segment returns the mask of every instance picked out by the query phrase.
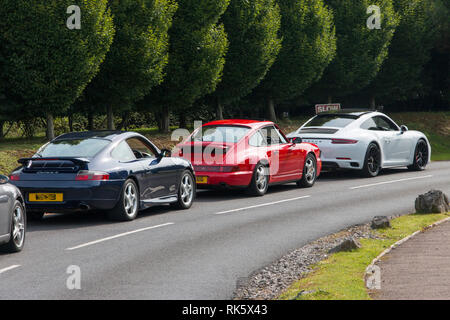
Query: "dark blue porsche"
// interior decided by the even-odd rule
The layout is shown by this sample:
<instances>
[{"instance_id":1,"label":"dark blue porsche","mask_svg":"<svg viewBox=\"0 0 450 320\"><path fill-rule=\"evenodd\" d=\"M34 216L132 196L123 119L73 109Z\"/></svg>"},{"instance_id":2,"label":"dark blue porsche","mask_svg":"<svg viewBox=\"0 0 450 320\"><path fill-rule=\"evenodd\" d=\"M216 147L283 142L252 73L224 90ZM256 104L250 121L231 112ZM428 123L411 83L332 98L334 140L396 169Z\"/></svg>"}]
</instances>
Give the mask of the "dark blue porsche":
<instances>
[{"instance_id":1,"label":"dark blue porsche","mask_svg":"<svg viewBox=\"0 0 450 320\"><path fill-rule=\"evenodd\" d=\"M181 209L189 209L194 199L196 190L193 167L188 161L180 158L172 158L168 150L160 150L146 138L138 133L114 131L93 131L63 134L41 147L33 157L18 160L21 166L10 175L11 183L17 186L23 194L29 216L35 219L42 218L45 212L66 212L96 210L106 210L111 219L123 221L133 220L140 210L159 204L172 204Z\"/></svg>"}]
</instances>

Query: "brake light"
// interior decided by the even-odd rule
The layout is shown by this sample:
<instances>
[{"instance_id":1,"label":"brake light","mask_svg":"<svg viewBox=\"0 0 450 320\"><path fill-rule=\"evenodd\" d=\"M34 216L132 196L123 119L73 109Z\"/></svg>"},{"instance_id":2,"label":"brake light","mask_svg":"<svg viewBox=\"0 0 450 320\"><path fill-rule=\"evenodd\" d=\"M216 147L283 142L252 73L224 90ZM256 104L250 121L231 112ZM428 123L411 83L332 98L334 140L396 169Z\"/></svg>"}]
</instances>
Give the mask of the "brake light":
<instances>
[{"instance_id":1,"label":"brake light","mask_svg":"<svg viewBox=\"0 0 450 320\"><path fill-rule=\"evenodd\" d=\"M355 144L359 141L358 140L342 139L332 139L332 144Z\"/></svg>"},{"instance_id":2,"label":"brake light","mask_svg":"<svg viewBox=\"0 0 450 320\"><path fill-rule=\"evenodd\" d=\"M20 176L18 175L10 175L10 181L19 181L20 180Z\"/></svg>"},{"instance_id":3,"label":"brake light","mask_svg":"<svg viewBox=\"0 0 450 320\"><path fill-rule=\"evenodd\" d=\"M88 171L82 170L81 172L80 170L75 179L77 181L105 181L109 180L109 173L99 172Z\"/></svg>"}]
</instances>

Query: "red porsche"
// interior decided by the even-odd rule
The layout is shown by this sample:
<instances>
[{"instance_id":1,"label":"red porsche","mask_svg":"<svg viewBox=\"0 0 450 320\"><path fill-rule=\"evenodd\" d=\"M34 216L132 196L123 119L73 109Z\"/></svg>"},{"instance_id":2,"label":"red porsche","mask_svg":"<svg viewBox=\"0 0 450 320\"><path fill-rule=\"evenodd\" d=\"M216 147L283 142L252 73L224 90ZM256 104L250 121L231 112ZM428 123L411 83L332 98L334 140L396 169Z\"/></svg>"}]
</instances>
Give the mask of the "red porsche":
<instances>
[{"instance_id":1,"label":"red porsche","mask_svg":"<svg viewBox=\"0 0 450 320\"><path fill-rule=\"evenodd\" d=\"M183 142L178 145L173 155L187 159L193 164L196 175L196 181L199 188L223 187L236 188L246 188L251 195L261 196L266 193L269 185L296 182L299 187L312 187L320 173L322 165L320 157L320 151L317 146L309 143L302 143L301 139L289 140L275 123L268 121L238 120L221 120L208 123L197 129Z\"/></svg>"}]
</instances>

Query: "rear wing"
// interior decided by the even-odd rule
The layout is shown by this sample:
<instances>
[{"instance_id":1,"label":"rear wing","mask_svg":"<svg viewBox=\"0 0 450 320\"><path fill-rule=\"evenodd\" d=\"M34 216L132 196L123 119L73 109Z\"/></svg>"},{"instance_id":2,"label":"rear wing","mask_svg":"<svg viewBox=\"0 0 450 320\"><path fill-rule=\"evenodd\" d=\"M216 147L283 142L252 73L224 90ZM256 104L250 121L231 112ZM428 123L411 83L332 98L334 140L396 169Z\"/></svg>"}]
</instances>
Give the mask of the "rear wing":
<instances>
[{"instance_id":1,"label":"rear wing","mask_svg":"<svg viewBox=\"0 0 450 320\"><path fill-rule=\"evenodd\" d=\"M70 161L74 163L75 164L83 165L84 164L90 163L90 160L85 158L62 157L55 157L43 158L35 157L33 158L22 158L18 160L18 163L22 164L26 164L30 161L59 161L57 160L66 161Z\"/></svg>"},{"instance_id":2,"label":"rear wing","mask_svg":"<svg viewBox=\"0 0 450 320\"><path fill-rule=\"evenodd\" d=\"M42 158L34 157L36 158L24 158L17 160L23 167L23 172L33 173L36 172L49 172L72 173L77 172L82 169L86 167L86 164L90 162L90 160L83 158L60 157L56 157Z\"/></svg>"}]
</instances>

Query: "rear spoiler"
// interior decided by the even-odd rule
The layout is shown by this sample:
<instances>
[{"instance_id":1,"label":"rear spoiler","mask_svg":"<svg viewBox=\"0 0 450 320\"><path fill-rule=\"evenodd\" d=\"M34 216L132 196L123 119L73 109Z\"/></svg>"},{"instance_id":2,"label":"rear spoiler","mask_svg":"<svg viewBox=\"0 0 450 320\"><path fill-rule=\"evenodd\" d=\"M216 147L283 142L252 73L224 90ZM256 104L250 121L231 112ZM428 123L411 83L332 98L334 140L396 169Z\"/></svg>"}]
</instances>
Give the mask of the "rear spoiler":
<instances>
[{"instance_id":1,"label":"rear spoiler","mask_svg":"<svg viewBox=\"0 0 450 320\"><path fill-rule=\"evenodd\" d=\"M53 157L43 158L35 157L33 158L22 158L18 160L18 163L24 165L30 161L52 161L63 160L70 161L76 164L80 165L90 163L90 160L85 158L62 157Z\"/></svg>"}]
</instances>

